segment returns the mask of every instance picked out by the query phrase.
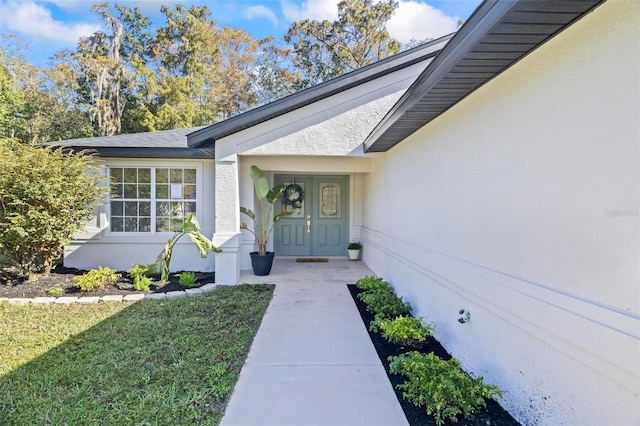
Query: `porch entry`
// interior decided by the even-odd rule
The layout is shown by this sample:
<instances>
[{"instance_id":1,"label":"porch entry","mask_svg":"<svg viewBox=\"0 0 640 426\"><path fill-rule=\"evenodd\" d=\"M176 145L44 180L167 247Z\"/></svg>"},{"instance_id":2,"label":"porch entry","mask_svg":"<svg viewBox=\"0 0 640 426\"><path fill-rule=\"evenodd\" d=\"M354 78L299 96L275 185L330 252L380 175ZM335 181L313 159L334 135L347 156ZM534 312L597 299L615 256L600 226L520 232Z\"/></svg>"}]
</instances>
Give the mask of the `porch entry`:
<instances>
[{"instance_id":1,"label":"porch entry","mask_svg":"<svg viewBox=\"0 0 640 426\"><path fill-rule=\"evenodd\" d=\"M286 188L281 207L292 213L280 220L274 227L274 249L277 255L288 256L342 256L346 254L349 220L348 216L349 210L348 202L349 198L349 176L341 176L275 175L275 184L284 184Z\"/></svg>"}]
</instances>

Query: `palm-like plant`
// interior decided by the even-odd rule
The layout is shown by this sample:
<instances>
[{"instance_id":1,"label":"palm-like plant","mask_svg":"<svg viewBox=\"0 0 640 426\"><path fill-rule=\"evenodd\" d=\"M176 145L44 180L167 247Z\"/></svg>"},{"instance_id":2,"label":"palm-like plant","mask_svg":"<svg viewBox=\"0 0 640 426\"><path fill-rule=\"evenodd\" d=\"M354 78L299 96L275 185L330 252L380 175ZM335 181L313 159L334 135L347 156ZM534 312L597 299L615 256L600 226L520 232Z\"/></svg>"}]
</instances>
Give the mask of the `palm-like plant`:
<instances>
[{"instance_id":1,"label":"palm-like plant","mask_svg":"<svg viewBox=\"0 0 640 426\"><path fill-rule=\"evenodd\" d=\"M184 222L181 229L174 234L167 242L164 248L156 259L156 272L161 275L161 284L167 281L170 270L170 263L173 249L178 240L184 235L188 235L196 246L201 257L206 258L210 249L213 253L222 251L214 245L211 240L202 235L200 226L194 214L191 214Z\"/></svg>"},{"instance_id":2,"label":"palm-like plant","mask_svg":"<svg viewBox=\"0 0 640 426\"><path fill-rule=\"evenodd\" d=\"M273 217L274 204L283 197L284 185L281 184L269 189L269 183L262 172L255 164L251 168L251 176L254 183L255 192L260 204L261 222L256 221L256 214L250 209L244 207L240 207L240 212L252 219L254 223L254 230L250 229L245 221L241 224L241 228L249 231L255 236L258 243L258 254L262 256L266 255L268 239L273 229L273 225L290 213L284 210Z\"/></svg>"}]
</instances>

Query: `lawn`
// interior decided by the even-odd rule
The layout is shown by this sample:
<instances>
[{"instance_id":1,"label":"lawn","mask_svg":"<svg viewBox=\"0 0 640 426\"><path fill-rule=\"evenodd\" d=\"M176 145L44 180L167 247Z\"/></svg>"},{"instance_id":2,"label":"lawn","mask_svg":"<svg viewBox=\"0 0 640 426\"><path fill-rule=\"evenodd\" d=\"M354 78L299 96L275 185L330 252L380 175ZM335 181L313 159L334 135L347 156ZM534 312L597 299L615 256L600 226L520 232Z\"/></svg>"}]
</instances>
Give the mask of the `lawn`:
<instances>
[{"instance_id":1,"label":"lawn","mask_svg":"<svg viewBox=\"0 0 640 426\"><path fill-rule=\"evenodd\" d=\"M31 305L17 306L0 302L0 425L52 425L91 424L110 425L133 424L181 424L214 425L219 423L253 339L273 294L273 286L257 285L243 285L232 287L221 287L201 297L169 300L147 300L136 303L109 302L90 305Z\"/></svg>"}]
</instances>

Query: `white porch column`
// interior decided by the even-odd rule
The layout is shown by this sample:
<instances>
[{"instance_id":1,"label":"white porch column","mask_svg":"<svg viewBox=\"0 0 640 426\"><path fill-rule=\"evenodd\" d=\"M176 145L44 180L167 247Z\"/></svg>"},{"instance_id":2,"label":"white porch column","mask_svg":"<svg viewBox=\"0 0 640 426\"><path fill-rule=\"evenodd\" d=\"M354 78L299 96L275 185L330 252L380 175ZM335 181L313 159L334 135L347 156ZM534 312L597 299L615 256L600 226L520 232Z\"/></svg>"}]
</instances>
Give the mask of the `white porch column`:
<instances>
[{"instance_id":1,"label":"white porch column","mask_svg":"<svg viewBox=\"0 0 640 426\"><path fill-rule=\"evenodd\" d=\"M216 159L215 168L215 232L213 238L213 243L223 251L215 255L215 282L221 284L234 285L238 283L240 274L239 251L240 239L239 187L238 162L237 155L230 155L221 160Z\"/></svg>"}]
</instances>

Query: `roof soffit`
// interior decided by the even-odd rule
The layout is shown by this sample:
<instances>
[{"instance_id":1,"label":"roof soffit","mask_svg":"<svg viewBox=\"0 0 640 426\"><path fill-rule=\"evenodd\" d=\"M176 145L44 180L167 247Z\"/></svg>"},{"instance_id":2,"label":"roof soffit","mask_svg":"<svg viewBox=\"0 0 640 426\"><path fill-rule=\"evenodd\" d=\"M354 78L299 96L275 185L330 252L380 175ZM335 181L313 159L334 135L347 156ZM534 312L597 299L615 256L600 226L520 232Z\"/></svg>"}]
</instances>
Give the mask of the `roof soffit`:
<instances>
[{"instance_id":1,"label":"roof soffit","mask_svg":"<svg viewBox=\"0 0 640 426\"><path fill-rule=\"evenodd\" d=\"M525 0L511 1L485 0L469 19L369 135L364 143L366 152L385 152L489 81L570 25L605 0L581 0L553 1Z\"/></svg>"}]
</instances>

